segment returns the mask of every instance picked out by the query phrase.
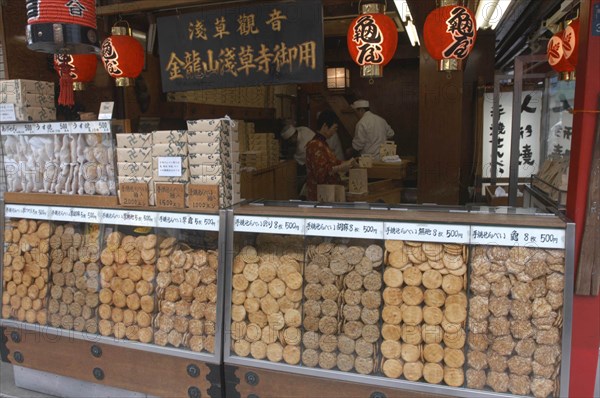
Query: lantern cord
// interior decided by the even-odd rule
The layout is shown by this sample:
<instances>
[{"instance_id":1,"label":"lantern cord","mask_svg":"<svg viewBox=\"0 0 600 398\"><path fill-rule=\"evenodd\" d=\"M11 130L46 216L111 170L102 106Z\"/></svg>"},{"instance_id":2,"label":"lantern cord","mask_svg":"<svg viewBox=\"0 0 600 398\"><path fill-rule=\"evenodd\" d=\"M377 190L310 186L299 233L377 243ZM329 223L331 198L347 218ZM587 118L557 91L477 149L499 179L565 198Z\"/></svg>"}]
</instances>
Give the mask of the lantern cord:
<instances>
[{"instance_id":1,"label":"lantern cord","mask_svg":"<svg viewBox=\"0 0 600 398\"><path fill-rule=\"evenodd\" d=\"M69 57L64 57L60 66L60 93L58 101L58 104L61 105L70 107L74 106L74 98L73 81L71 75L71 67L67 61Z\"/></svg>"}]
</instances>

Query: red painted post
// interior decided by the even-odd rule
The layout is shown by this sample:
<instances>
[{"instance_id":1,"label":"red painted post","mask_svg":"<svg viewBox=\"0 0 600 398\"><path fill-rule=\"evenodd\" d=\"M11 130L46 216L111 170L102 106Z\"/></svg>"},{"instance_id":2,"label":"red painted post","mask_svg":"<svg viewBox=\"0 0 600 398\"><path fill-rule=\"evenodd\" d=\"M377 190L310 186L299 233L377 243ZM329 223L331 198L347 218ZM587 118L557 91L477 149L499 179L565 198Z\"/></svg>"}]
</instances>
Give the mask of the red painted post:
<instances>
[{"instance_id":1,"label":"red painted post","mask_svg":"<svg viewBox=\"0 0 600 398\"><path fill-rule=\"evenodd\" d=\"M576 247L575 264L578 264L579 254L586 214L589 173L590 168L597 114L584 111L597 110L600 91L600 36L592 36L592 23L595 4L600 4L600 0L582 0L580 6L580 50L577 68L577 79L575 97L569 180L567 203L567 216L576 223ZM584 398L593 397L600 339L600 297L575 296L573 306L572 342L570 382L569 396L575 398Z\"/></svg>"}]
</instances>

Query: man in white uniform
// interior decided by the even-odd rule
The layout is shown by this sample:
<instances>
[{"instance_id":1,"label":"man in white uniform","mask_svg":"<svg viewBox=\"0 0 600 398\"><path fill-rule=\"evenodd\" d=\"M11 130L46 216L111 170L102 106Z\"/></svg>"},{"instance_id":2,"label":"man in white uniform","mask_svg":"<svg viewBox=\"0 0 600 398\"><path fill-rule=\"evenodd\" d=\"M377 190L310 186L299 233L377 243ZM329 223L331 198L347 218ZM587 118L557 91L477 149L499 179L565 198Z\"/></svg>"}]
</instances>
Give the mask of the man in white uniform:
<instances>
[{"instance_id":1,"label":"man in white uniform","mask_svg":"<svg viewBox=\"0 0 600 398\"><path fill-rule=\"evenodd\" d=\"M369 102L366 100L357 100L350 106L357 111L360 119L355 128L355 135L352 144L353 149L361 155L370 154L374 160L380 160L380 146L388 140L392 140L395 133L386 121L381 117L373 113L369 109Z\"/></svg>"}]
</instances>

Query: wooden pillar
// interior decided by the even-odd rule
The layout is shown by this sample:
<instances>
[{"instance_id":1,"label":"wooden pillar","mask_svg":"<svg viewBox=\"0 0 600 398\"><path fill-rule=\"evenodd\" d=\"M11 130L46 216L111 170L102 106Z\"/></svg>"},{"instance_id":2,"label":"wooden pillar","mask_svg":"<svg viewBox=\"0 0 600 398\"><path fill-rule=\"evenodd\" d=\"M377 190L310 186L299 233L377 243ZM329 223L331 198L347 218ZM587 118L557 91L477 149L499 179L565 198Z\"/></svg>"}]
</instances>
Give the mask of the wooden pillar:
<instances>
[{"instance_id":1,"label":"wooden pillar","mask_svg":"<svg viewBox=\"0 0 600 398\"><path fill-rule=\"evenodd\" d=\"M468 201L468 188L474 184L474 143L479 141L476 137L480 132L474 121L477 110L476 90L478 81L493 83L495 35L491 32L485 32L479 36L472 52L464 64L464 71L456 72L438 72L437 61L431 58L423 44L420 49L419 92L419 138L418 161L418 202L454 205L463 204Z\"/></svg>"},{"instance_id":2,"label":"wooden pillar","mask_svg":"<svg viewBox=\"0 0 600 398\"><path fill-rule=\"evenodd\" d=\"M573 119L573 137L571 147L569 186L567 201L567 216L576 223L576 253L575 264L578 264L579 253L586 214L589 176L597 114L585 111L597 110L600 88L600 36L593 36L591 31L594 7L600 7L600 0L582 0L580 7L580 45L575 96L575 113ZM600 297L574 296L573 308L572 343L570 382L570 397L593 397L594 385L598 360L598 349L600 341Z\"/></svg>"}]
</instances>

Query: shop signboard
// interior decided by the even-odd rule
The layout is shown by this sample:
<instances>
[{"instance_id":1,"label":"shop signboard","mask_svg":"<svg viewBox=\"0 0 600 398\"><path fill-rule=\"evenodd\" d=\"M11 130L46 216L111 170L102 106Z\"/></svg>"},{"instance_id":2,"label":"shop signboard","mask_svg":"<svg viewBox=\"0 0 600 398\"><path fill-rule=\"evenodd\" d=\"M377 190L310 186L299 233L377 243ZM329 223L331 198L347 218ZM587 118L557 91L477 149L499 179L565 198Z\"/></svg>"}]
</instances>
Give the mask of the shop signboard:
<instances>
[{"instance_id":1,"label":"shop signboard","mask_svg":"<svg viewBox=\"0 0 600 398\"><path fill-rule=\"evenodd\" d=\"M521 122L519 138L519 178L527 178L538 171L540 165L541 149L542 92L538 91L524 91L522 95L521 108ZM509 177L511 157L510 153L512 132L513 92L501 92L499 106L499 115L497 143L497 166L496 175L499 179ZM482 162L483 168L483 178L491 178L492 152L493 106L493 93L488 93L485 97L484 105Z\"/></svg>"},{"instance_id":2,"label":"shop signboard","mask_svg":"<svg viewBox=\"0 0 600 398\"><path fill-rule=\"evenodd\" d=\"M294 83L318 82L323 80L323 24L322 5L320 0L305 0L293 2L273 2L262 4L236 7L163 17L157 19L162 86L164 92L172 92L192 90Z\"/></svg>"}]
</instances>

